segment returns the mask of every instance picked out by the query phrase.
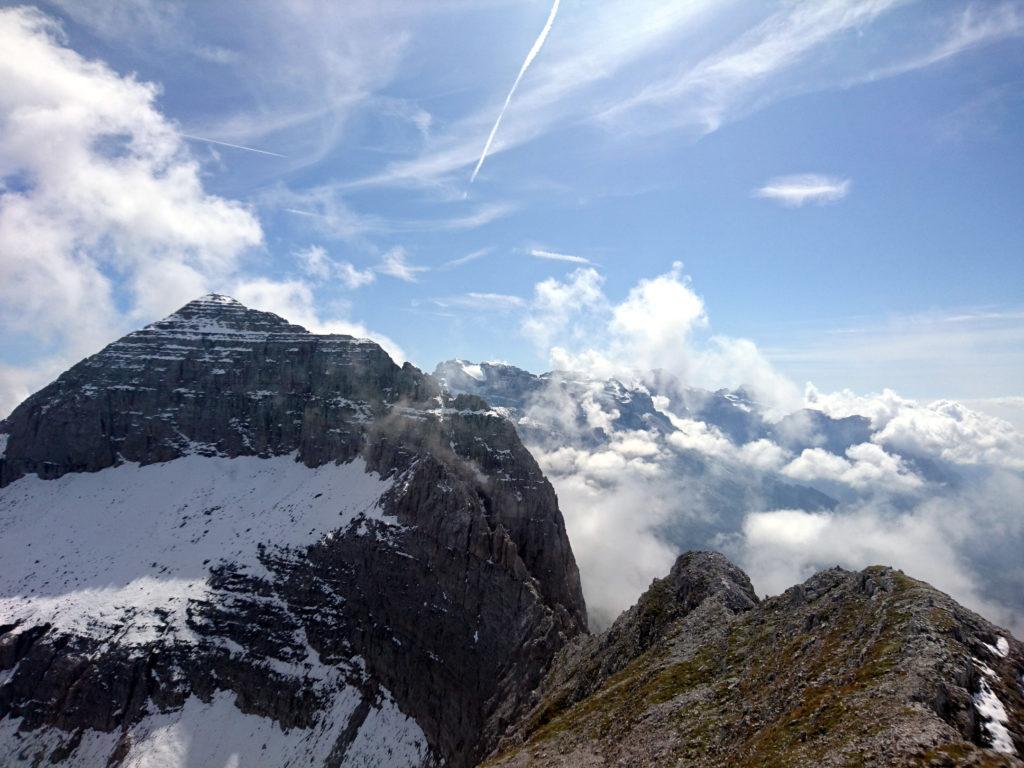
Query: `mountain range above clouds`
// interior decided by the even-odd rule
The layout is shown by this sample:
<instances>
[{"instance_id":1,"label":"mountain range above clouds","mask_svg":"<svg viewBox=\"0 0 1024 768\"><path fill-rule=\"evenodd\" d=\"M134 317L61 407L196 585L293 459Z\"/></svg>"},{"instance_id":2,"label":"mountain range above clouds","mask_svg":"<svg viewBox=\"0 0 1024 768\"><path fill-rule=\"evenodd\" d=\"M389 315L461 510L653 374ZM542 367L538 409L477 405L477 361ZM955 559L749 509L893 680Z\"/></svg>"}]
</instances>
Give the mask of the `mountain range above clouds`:
<instances>
[{"instance_id":1,"label":"mountain range above clouds","mask_svg":"<svg viewBox=\"0 0 1024 768\"><path fill-rule=\"evenodd\" d=\"M744 566L763 521L841 521L866 494L852 478L829 476L835 488L798 468L828 455L880 485L895 480L894 509L917 515L920 489L935 484L968 492L981 481L950 458L896 454L881 437L899 420L810 409L772 421L744 391L701 392L660 376L658 385L591 380L563 372L538 376L502 364L446 362L432 375L394 363L377 344L349 336L313 334L276 316L213 293L85 358L0 421L0 554L0 764L42 766L281 766L664 765L1019 765L1024 746L1024 649L1012 634L929 586L887 566L802 574L777 591L749 577L720 553L682 550L720 549ZM787 531L795 551L814 548L814 537Z\"/></svg>"},{"instance_id":2,"label":"mountain range above clouds","mask_svg":"<svg viewBox=\"0 0 1024 768\"><path fill-rule=\"evenodd\" d=\"M744 389L709 391L691 387L665 371L637 372L630 379L600 378L588 373L557 371L536 375L504 363L451 360L439 364L433 374L451 391L478 395L509 416L557 490L583 574L592 620L603 627L634 601L651 580L663 574L682 550L710 548L726 552L749 572L760 593L778 593L827 566L858 568L877 562L892 563L932 582L972 607L1021 632L1024 627L1024 560L1024 527L1018 501L1024 491L1024 438L1008 424L950 401L916 403L888 391L870 398L849 393L823 394L809 387L803 409L779 415Z\"/></svg>"}]
</instances>

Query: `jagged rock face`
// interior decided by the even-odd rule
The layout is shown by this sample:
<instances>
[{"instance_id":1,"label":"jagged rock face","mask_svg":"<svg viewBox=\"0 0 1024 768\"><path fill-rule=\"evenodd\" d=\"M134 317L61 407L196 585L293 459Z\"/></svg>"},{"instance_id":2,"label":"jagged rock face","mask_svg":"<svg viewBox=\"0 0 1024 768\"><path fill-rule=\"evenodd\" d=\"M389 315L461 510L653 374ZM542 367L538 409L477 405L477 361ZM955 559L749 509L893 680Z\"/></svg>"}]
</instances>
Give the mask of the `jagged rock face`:
<instances>
[{"instance_id":1,"label":"jagged rock face","mask_svg":"<svg viewBox=\"0 0 1024 768\"><path fill-rule=\"evenodd\" d=\"M95 471L122 461L163 462L196 450L222 455L279 455L297 450L302 461L312 467L330 460L348 461L360 452L365 425L399 402L425 402L439 394L432 381L409 365L399 368L376 343L340 335L314 335L271 314L252 310L227 297L211 296L190 303L168 318L123 338L81 362L16 408L3 425L9 441L0 468L0 486L32 471L47 479L75 471Z\"/></svg>"},{"instance_id":2,"label":"jagged rock face","mask_svg":"<svg viewBox=\"0 0 1024 768\"><path fill-rule=\"evenodd\" d=\"M576 639L561 655L538 692L535 706L486 766L764 766L891 766L1020 766L1024 747L1024 646L1008 634L927 585L888 568L872 567L860 572L828 570L780 595L758 603L744 575L717 554L689 552L603 635Z\"/></svg>"},{"instance_id":3,"label":"jagged rock face","mask_svg":"<svg viewBox=\"0 0 1024 768\"><path fill-rule=\"evenodd\" d=\"M586 627L579 577L553 491L510 424L475 397L442 395L433 380L410 365L399 367L374 343L341 335L321 336L213 294L85 359L24 403L0 426L7 445L0 462L0 513L5 563L16 563L0 594L0 760L68 758L71 765L131 761L186 722L197 745L207 723L223 723L209 738L210 755L231 739L239 716L269 742L251 758L307 765L473 765L518 716L556 651Z\"/></svg>"}]
</instances>

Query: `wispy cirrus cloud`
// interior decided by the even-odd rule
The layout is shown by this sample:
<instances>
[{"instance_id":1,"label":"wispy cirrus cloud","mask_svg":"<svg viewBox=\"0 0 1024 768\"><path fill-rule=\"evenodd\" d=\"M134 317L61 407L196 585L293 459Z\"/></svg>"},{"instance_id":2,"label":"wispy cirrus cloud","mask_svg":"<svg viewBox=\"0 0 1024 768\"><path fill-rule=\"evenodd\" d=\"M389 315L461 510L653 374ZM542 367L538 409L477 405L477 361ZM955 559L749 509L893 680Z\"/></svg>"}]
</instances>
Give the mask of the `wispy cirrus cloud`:
<instances>
[{"instance_id":1,"label":"wispy cirrus cloud","mask_svg":"<svg viewBox=\"0 0 1024 768\"><path fill-rule=\"evenodd\" d=\"M349 289L355 289L374 283L376 278L375 272L371 269L359 269L349 262L336 260L330 257L322 246L314 245L299 251L294 254L303 272L312 279L320 283L333 279L337 279Z\"/></svg>"},{"instance_id":2,"label":"wispy cirrus cloud","mask_svg":"<svg viewBox=\"0 0 1024 768\"><path fill-rule=\"evenodd\" d=\"M407 282L417 282L418 274L429 271L428 267L414 265L409 263L407 252L400 246L395 246L384 254L380 263L375 269L380 273Z\"/></svg>"},{"instance_id":3,"label":"wispy cirrus cloud","mask_svg":"<svg viewBox=\"0 0 1024 768\"><path fill-rule=\"evenodd\" d=\"M527 302L521 296L488 292L468 292L461 295L432 299L433 303L442 308L454 308L504 312L525 307Z\"/></svg>"},{"instance_id":4,"label":"wispy cirrus cloud","mask_svg":"<svg viewBox=\"0 0 1024 768\"><path fill-rule=\"evenodd\" d=\"M442 215L435 218L410 221L403 221L387 222L382 225L382 229L393 231L455 231L473 229L481 227L508 216L517 210L518 206L512 203L499 202L482 205L466 214Z\"/></svg>"},{"instance_id":5,"label":"wispy cirrus cloud","mask_svg":"<svg viewBox=\"0 0 1024 768\"><path fill-rule=\"evenodd\" d=\"M440 269L452 269L475 261L487 255L493 251L493 247L485 247L473 251L465 255L445 262L441 265Z\"/></svg>"},{"instance_id":6,"label":"wispy cirrus cloud","mask_svg":"<svg viewBox=\"0 0 1024 768\"><path fill-rule=\"evenodd\" d=\"M1024 308L1011 306L967 308L851 318L797 328L785 327L784 338L773 339L779 331L762 326L762 342L768 358L798 381L814 380L828 388L871 389L871 379L883 371L888 386L933 397L979 398L1018 395L1024 375Z\"/></svg>"},{"instance_id":7,"label":"wispy cirrus cloud","mask_svg":"<svg viewBox=\"0 0 1024 768\"><path fill-rule=\"evenodd\" d=\"M851 180L819 174L797 174L775 177L753 192L756 197L772 200L789 207L800 207L808 203L822 204L835 202L847 196L851 186Z\"/></svg>"},{"instance_id":8,"label":"wispy cirrus cloud","mask_svg":"<svg viewBox=\"0 0 1024 768\"><path fill-rule=\"evenodd\" d=\"M597 122L621 140L631 134L681 130L696 138L792 95L847 87L855 83L888 78L930 67L964 53L1021 33L1021 13L1015 3L975 4L965 10L936 12L927 30L889 22L908 4L905 0L824 0L818 3L761 4L758 14L730 15L730 3L704 2L668 4L608 1L582 15L575 7L561 8L559 22L572 32L552 37L546 43L545 56L532 64L531 77L515 92L516 109L504 113L500 131L488 137L486 158L519 147L572 124ZM436 134L414 156L387 164L384 168L344 183L348 186L434 187L439 184L455 184L452 175L480 161L479 141L493 127L493 107L464 115ZM855 42L871 35L887 42L867 48ZM855 56L836 56L834 52L856 46Z\"/></svg>"},{"instance_id":9,"label":"wispy cirrus cloud","mask_svg":"<svg viewBox=\"0 0 1024 768\"><path fill-rule=\"evenodd\" d=\"M872 70L856 79L860 82L868 82L895 76L935 65L975 48L1007 38L1021 36L1024 32L1024 14L1018 6L1010 3L970 5L952 22L945 38L925 52L916 54L895 63Z\"/></svg>"},{"instance_id":10,"label":"wispy cirrus cloud","mask_svg":"<svg viewBox=\"0 0 1024 768\"><path fill-rule=\"evenodd\" d=\"M593 263L590 259L582 256L575 255L535 248L530 250L530 256L539 259L564 262L576 264L589 265Z\"/></svg>"}]
</instances>

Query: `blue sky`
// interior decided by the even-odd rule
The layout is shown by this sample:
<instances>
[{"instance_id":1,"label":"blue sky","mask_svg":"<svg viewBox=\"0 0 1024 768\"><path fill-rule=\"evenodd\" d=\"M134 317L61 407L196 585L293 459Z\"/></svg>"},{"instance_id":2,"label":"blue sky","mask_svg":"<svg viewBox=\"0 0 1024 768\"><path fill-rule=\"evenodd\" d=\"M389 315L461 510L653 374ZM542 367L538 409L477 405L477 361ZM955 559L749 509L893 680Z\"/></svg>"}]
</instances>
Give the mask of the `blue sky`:
<instances>
[{"instance_id":1,"label":"blue sky","mask_svg":"<svg viewBox=\"0 0 1024 768\"><path fill-rule=\"evenodd\" d=\"M1024 378L1024 44L1024 4L1016 2L630 2L562 0L538 53L523 74L476 180L470 177L511 86L553 10L548 0L346 3L164 3L56 2L1 11L7 59L0 80L0 261L7 288L0 287L0 411L113 337L171 311L198 291L220 290L318 329L372 334L425 369L446 358L503 359L534 370L612 357L628 298L659 275L685 289L643 317L670 340L637 358L689 373L698 385L735 385L770 368L795 385L873 392L890 386L909 398L949 397L1019 408ZM677 313L691 294L701 302L697 312Z\"/></svg>"}]
</instances>

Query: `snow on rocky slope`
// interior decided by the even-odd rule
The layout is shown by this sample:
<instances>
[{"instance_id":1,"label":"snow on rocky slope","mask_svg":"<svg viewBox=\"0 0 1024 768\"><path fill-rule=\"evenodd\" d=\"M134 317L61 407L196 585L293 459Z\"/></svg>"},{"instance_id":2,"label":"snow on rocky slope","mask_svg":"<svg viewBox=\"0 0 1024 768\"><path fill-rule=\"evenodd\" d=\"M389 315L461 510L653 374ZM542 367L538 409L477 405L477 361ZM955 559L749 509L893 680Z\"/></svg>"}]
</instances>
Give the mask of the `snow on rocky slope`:
<instances>
[{"instance_id":1,"label":"snow on rocky slope","mask_svg":"<svg viewBox=\"0 0 1024 768\"><path fill-rule=\"evenodd\" d=\"M0 764L108 766L465 766L475 764L521 710L557 649L586 626L579 579L554 493L509 423L476 398L444 396L432 380L408 364L400 368L374 343L345 336L318 336L223 296L209 295L86 359L18 407L0 426L0 699Z\"/></svg>"}]
</instances>

